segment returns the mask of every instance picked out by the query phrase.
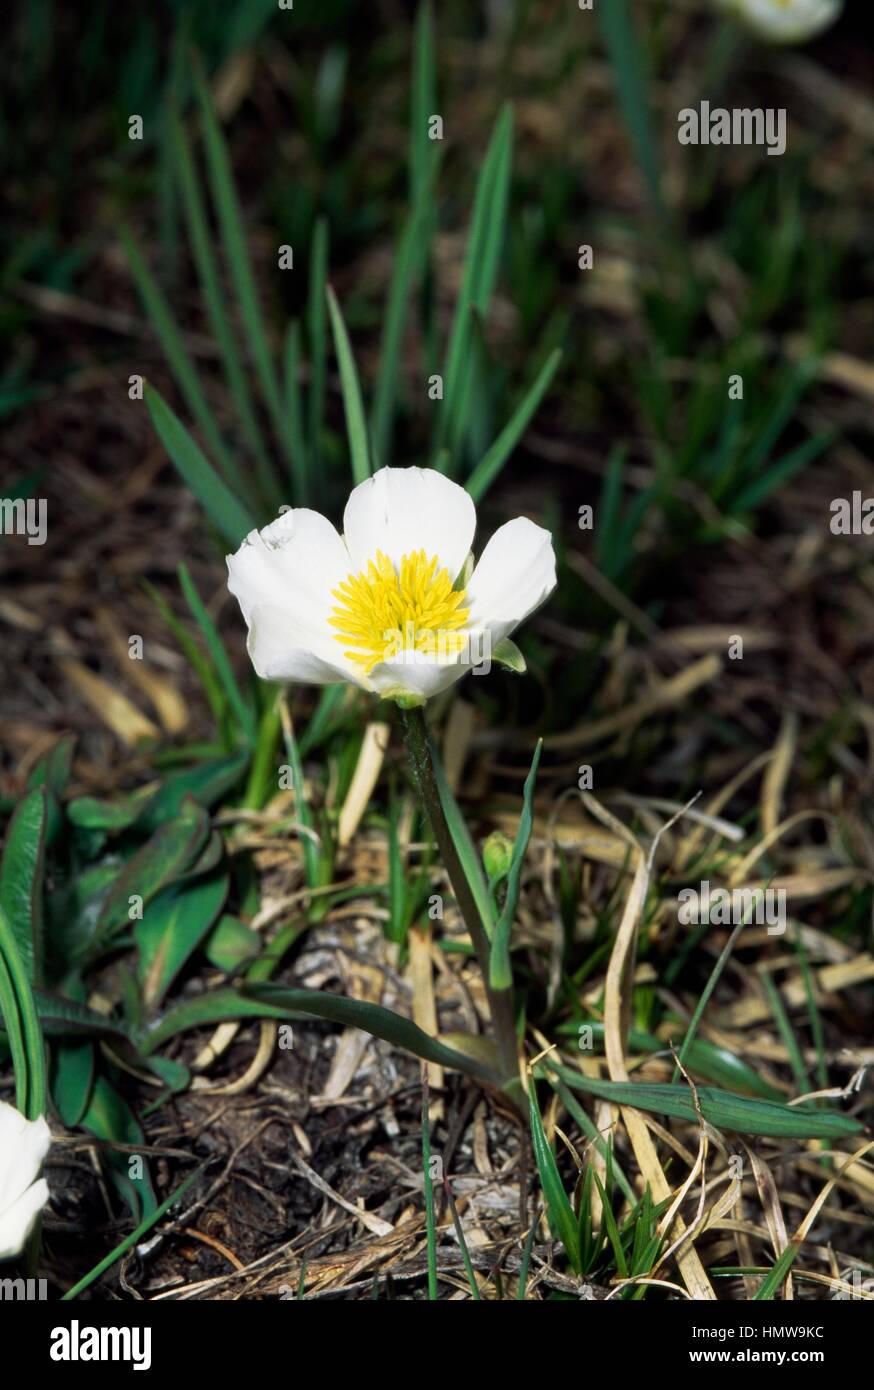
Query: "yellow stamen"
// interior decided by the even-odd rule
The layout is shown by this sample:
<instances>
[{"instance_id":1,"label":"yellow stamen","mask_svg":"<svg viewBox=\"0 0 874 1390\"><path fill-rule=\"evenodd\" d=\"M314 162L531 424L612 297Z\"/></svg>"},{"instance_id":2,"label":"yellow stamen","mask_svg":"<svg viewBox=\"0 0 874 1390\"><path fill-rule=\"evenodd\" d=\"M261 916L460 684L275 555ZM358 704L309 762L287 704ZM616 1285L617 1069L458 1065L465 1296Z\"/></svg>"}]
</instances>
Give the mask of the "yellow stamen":
<instances>
[{"instance_id":1,"label":"yellow stamen","mask_svg":"<svg viewBox=\"0 0 874 1390\"><path fill-rule=\"evenodd\" d=\"M423 549L403 556L398 571L380 550L364 571L351 575L331 594L338 602L329 619L330 625L336 629L335 640L343 644L345 657L360 665L367 674L380 662L395 659L413 651L435 656L455 656L463 649L465 638L458 630L463 627L469 615L465 589L454 590L448 570L438 567L437 557L428 558Z\"/></svg>"}]
</instances>

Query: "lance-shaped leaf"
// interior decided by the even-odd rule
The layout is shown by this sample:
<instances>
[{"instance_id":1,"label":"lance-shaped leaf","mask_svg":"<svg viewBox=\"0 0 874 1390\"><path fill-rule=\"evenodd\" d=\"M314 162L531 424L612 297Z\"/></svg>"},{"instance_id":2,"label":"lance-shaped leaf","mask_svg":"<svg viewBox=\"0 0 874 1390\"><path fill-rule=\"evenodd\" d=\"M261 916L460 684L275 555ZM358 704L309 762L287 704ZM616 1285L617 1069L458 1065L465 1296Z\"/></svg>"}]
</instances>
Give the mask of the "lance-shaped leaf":
<instances>
[{"instance_id":1,"label":"lance-shaped leaf","mask_svg":"<svg viewBox=\"0 0 874 1390\"><path fill-rule=\"evenodd\" d=\"M22 962L30 981L39 980L42 960L42 884L44 851L47 817L47 799L45 789L41 787L29 793L18 805L8 827L0 869L0 906L6 915Z\"/></svg>"},{"instance_id":2,"label":"lance-shaped leaf","mask_svg":"<svg viewBox=\"0 0 874 1390\"><path fill-rule=\"evenodd\" d=\"M121 1041L130 1041L129 1033L121 1024L90 1008L83 1003L38 989L34 991L34 1000L42 1031L48 1036L79 1038L115 1038Z\"/></svg>"},{"instance_id":3,"label":"lance-shaped leaf","mask_svg":"<svg viewBox=\"0 0 874 1390\"><path fill-rule=\"evenodd\" d=\"M529 773L524 784L522 813L511 857L507 880L505 901L492 939L490 961L490 982L493 989L503 990L512 987L512 973L509 948L510 935L518 904L522 868L530 837L533 820L533 794L542 748L542 738L537 744Z\"/></svg>"},{"instance_id":4,"label":"lance-shaped leaf","mask_svg":"<svg viewBox=\"0 0 874 1390\"><path fill-rule=\"evenodd\" d=\"M143 919L135 923L134 931L139 953L138 975L142 988L144 1008L150 1009L161 1002L179 972L203 940L218 917L227 896L229 881L227 873L214 872L188 883L171 885L145 906Z\"/></svg>"},{"instance_id":5,"label":"lance-shaped leaf","mask_svg":"<svg viewBox=\"0 0 874 1390\"><path fill-rule=\"evenodd\" d=\"M448 783L436 749L432 744L432 755L435 775L442 809L469 887L476 903L485 933L490 940L494 929L494 913L480 858L475 847L463 815Z\"/></svg>"},{"instance_id":6,"label":"lance-shaped leaf","mask_svg":"<svg viewBox=\"0 0 874 1390\"><path fill-rule=\"evenodd\" d=\"M561 1179L554 1154L547 1141L537 1100L535 1087L532 1082L529 1088L529 1106L533 1148L546 1204L550 1227L555 1238L563 1243L566 1252L573 1268L578 1271L580 1267L580 1248L579 1225Z\"/></svg>"},{"instance_id":7,"label":"lance-shaped leaf","mask_svg":"<svg viewBox=\"0 0 874 1390\"><path fill-rule=\"evenodd\" d=\"M144 1143L144 1135L136 1118L127 1104L104 1076L99 1075L94 1085L88 1108L81 1120L82 1126L98 1138L118 1144L139 1146ZM141 1175L131 1176L130 1153L108 1148L104 1153L104 1160L112 1183L135 1217L147 1216L156 1209L157 1202L145 1162L141 1163Z\"/></svg>"},{"instance_id":8,"label":"lance-shaped leaf","mask_svg":"<svg viewBox=\"0 0 874 1390\"><path fill-rule=\"evenodd\" d=\"M739 1133L791 1139L836 1139L860 1133L864 1127L861 1122L848 1115L801 1105L791 1106L739 1095L702 1085L696 1089L703 1119L718 1129ZM659 1083L611 1082L590 1079L565 1066L556 1066L554 1070L569 1087L621 1105L676 1117L697 1125L698 1117L691 1091L682 1086Z\"/></svg>"},{"instance_id":9,"label":"lance-shaped leaf","mask_svg":"<svg viewBox=\"0 0 874 1390\"><path fill-rule=\"evenodd\" d=\"M355 1027L392 1043L425 1060L449 1067L493 1084L499 1084L498 1074L479 1060L456 1051L430 1036L409 1020L378 1005L320 991L262 984L245 986L241 991L220 989L181 1004L167 1011L157 1024L143 1034L139 1044L144 1053L152 1052L169 1038L189 1029L231 1019L250 1018L291 1019L305 1017L319 1018L346 1026Z\"/></svg>"},{"instance_id":10,"label":"lance-shaped leaf","mask_svg":"<svg viewBox=\"0 0 874 1390\"><path fill-rule=\"evenodd\" d=\"M189 796L184 801L179 816L161 825L147 843L126 863L105 899L96 925L95 942L101 945L130 920L130 897L139 897L145 905L165 887L181 876L204 847L209 831L209 813Z\"/></svg>"}]
</instances>

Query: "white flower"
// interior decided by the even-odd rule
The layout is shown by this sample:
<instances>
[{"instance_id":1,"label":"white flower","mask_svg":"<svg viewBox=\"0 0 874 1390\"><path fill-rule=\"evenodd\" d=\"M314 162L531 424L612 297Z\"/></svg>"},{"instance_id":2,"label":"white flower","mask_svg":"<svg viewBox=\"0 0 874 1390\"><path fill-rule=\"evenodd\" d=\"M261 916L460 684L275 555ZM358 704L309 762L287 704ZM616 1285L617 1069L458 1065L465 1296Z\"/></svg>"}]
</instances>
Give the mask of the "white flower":
<instances>
[{"instance_id":1,"label":"white flower","mask_svg":"<svg viewBox=\"0 0 874 1390\"><path fill-rule=\"evenodd\" d=\"M501 526L489 541L471 574L469 560L476 522L475 504L463 488L433 469L385 467L353 490L345 508L343 537L319 512L291 508L260 532L252 531L235 554L228 557L229 587L238 600L249 631L247 647L255 669L264 679L325 684L347 681L383 697L419 703L442 691L489 655L551 594L556 582L555 560L550 533L522 516Z\"/></svg>"},{"instance_id":2,"label":"white flower","mask_svg":"<svg viewBox=\"0 0 874 1390\"><path fill-rule=\"evenodd\" d=\"M837 19L842 9L843 0L716 0L720 7L745 23L758 37L775 42L802 42L817 35Z\"/></svg>"},{"instance_id":3,"label":"white flower","mask_svg":"<svg viewBox=\"0 0 874 1390\"><path fill-rule=\"evenodd\" d=\"M49 1191L45 1179L38 1176L51 1142L49 1127L43 1117L31 1122L12 1106L0 1100L0 1260L12 1259L21 1252L40 1212L48 1201Z\"/></svg>"}]
</instances>

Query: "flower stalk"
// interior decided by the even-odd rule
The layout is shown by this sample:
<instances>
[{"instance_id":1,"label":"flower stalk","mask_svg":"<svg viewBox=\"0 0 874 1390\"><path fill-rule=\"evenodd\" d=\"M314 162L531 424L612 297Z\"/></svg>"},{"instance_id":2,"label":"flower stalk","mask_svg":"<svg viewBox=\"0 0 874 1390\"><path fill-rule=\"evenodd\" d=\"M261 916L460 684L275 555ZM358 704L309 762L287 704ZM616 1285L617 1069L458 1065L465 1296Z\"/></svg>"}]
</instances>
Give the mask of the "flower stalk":
<instances>
[{"instance_id":1,"label":"flower stalk","mask_svg":"<svg viewBox=\"0 0 874 1390\"><path fill-rule=\"evenodd\" d=\"M488 996L500 1071L505 1083L518 1080L519 1068L517 1036L513 1011L512 989L494 989L490 983L490 944L473 894L456 848L441 802L423 707L401 708L400 715L409 764L418 791L428 817L463 920L473 943L483 977Z\"/></svg>"}]
</instances>

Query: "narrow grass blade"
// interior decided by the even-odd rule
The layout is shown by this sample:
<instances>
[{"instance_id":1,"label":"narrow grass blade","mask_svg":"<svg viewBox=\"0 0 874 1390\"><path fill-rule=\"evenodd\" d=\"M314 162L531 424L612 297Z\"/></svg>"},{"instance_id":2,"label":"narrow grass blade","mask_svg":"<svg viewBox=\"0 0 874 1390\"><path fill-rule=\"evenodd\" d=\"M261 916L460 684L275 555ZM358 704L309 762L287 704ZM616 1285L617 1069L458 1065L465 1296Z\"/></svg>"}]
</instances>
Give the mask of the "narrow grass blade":
<instances>
[{"instance_id":1,"label":"narrow grass blade","mask_svg":"<svg viewBox=\"0 0 874 1390\"><path fill-rule=\"evenodd\" d=\"M770 1301L784 1282L799 1251L799 1245L791 1240L781 1254L753 1296L753 1301Z\"/></svg>"},{"instance_id":2,"label":"narrow grass blade","mask_svg":"<svg viewBox=\"0 0 874 1390\"><path fill-rule=\"evenodd\" d=\"M494 929L494 915L491 900L481 862L462 813L447 781L436 748L432 745L432 754L435 773L442 808L469 886L477 906L485 933L490 940Z\"/></svg>"},{"instance_id":3,"label":"narrow grass blade","mask_svg":"<svg viewBox=\"0 0 874 1390\"><path fill-rule=\"evenodd\" d=\"M248 533L255 528L255 520L243 504L214 470L182 423L154 388L146 386L144 396L155 428L173 463L227 543L236 548Z\"/></svg>"},{"instance_id":4,"label":"narrow grass blade","mask_svg":"<svg viewBox=\"0 0 874 1390\"><path fill-rule=\"evenodd\" d=\"M796 929L794 942L803 980L809 1021L813 1040L817 1055L817 1080L821 1089L826 1089L828 1085L828 1072L826 1056L826 1045L821 1013L816 1001L816 992L807 954L800 929Z\"/></svg>"},{"instance_id":5,"label":"narrow grass blade","mask_svg":"<svg viewBox=\"0 0 874 1390\"><path fill-rule=\"evenodd\" d=\"M433 1181L431 1171L430 1119L429 1108L429 1089L427 1075L427 1067L423 1067L422 1132L422 1148L423 1176L426 1216L426 1229L428 1284L428 1301L436 1301L438 1296L437 1277L436 1220Z\"/></svg>"},{"instance_id":6,"label":"narrow grass blade","mask_svg":"<svg viewBox=\"0 0 874 1390\"><path fill-rule=\"evenodd\" d=\"M301 350L301 335L299 322L295 320L289 323L286 334L284 356L284 394L288 432L291 442L292 462L290 466L290 475L294 490L294 501L297 506L308 506L310 494L307 460L307 448L304 424L303 401L300 382Z\"/></svg>"},{"instance_id":7,"label":"narrow grass blade","mask_svg":"<svg viewBox=\"0 0 874 1390\"><path fill-rule=\"evenodd\" d=\"M618 1273L621 1278L626 1278L628 1274L628 1267L611 1202L607 1192L596 1169L590 1166L589 1170L598 1189L602 1208L602 1220L615 1257Z\"/></svg>"},{"instance_id":8,"label":"narrow grass blade","mask_svg":"<svg viewBox=\"0 0 874 1390\"><path fill-rule=\"evenodd\" d=\"M163 597L148 581L143 581L143 586L156 606L164 621L171 631L192 668L197 675L208 701L217 725L222 726L227 706L226 698L218 676L196 641L191 637Z\"/></svg>"},{"instance_id":9,"label":"narrow grass blade","mask_svg":"<svg viewBox=\"0 0 874 1390\"><path fill-rule=\"evenodd\" d=\"M314 227L310 254L306 324L310 366L310 381L308 399L308 464L312 474L318 478L325 405L327 367L327 292L328 230L324 218L319 218Z\"/></svg>"},{"instance_id":10,"label":"narrow grass blade","mask_svg":"<svg viewBox=\"0 0 874 1390\"><path fill-rule=\"evenodd\" d=\"M555 1157L547 1141L537 1100L533 1078L529 1085L529 1110L533 1149L546 1205L550 1227L556 1240L560 1240L563 1244L569 1260L575 1271L579 1272L580 1257L578 1224L561 1179Z\"/></svg>"},{"instance_id":11,"label":"narrow grass blade","mask_svg":"<svg viewBox=\"0 0 874 1390\"><path fill-rule=\"evenodd\" d=\"M344 320L333 290L329 284L327 294L335 347L340 374L353 478L356 485L366 480L370 475L370 469L366 422L358 376Z\"/></svg>"},{"instance_id":12,"label":"narrow grass blade","mask_svg":"<svg viewBox=\"0 0 874 1390\"><path fill-rule=\"evenodd\" d=\"M506 105L499 115L478 181L466 254L463 278L451 331L444 372L444 396L435 450L438 459L443 448L448 447L451 462L461 443L467 421L470 396L470 375L466 369L470 349L473 310L485 317L493 292L505 228L512 156L512 109Z\"/></svg>"},{"instance_id":13,"label":"narrow grass blade","mask_svg":"<svg viewBox=\"0 0 874 1390\"><path fill-rule=\"evenodd\" d=\"M568 1088L562 1081L551 1074L547 1074L547 1079L559 1096L565 1108L605 1161L610 1160L612 1170L616 1183L631 1206L635 1204L637 1197L622 1169L613 1161L611 1146Z\"/></svg>"},{"instance_id":14,"label":"narrow grass blade","mask_svg":"<svg viewBox=\"0 0 874 1390\"><path fill-rule=\"evenodd\" d=\"M184 564L180 564L178 570L180 581L186 601L203 637L213 665L245 738L251 745L255 744L257 736L257 720L252 704L243 698L235 677L222 640Z\"/></svg>"},{"instance_id":15,"label":"narrow grass blade","mask_svg":"<svg viewBox=\"0 0 874 1390\"><path fill-rule=\"evenodd\" d=\"M813 362L805 361L789 377L784 388L764 419L764 426L756 435L744 462L743 471L748 483L752 484L767 461L786 427L792 419L799 404L815 375L815 368ZM754 505L748 501L743 505Z\"/></svg>"},{"instance_id":16,"label":"narrow grass blade","mask_svg":"<svg viewBox=\"0 0 874 1390\"><path fill-rule=\"evenodd\" d=\"M422 0L417 13L414 35L409 166L410 188L410 204L415 208L419 206L431 178L436 143L428 137L428 120L436 111L436 63L433 18L430 0Z\"/></svg>"},{"instance_id":17,"label":"narrow grass blade","mask_svg":"<svg viewBox=\"0 0 874 1390\"><path fill-rule=\"evenodd\" d=\"M790 1106L741 1096L709 1087L696 1088L703 1117L716 1128L738 1133L790 1139L815 1138L836 1139L860 1133L864 1127L857 1119L843 1113L798 1105ZM670 1115L697 1125L698 1117L691 1094L685 1087L662 1083L610 1082L591 1079L565 1066L555 1065L555 1071L569 1087L616 1103L651 1112Z\"/></svg>"},{"instance_id":18,"label":"narrow grass blade","mask_svg":"<svg viewBox=\"0 0 874 1390\"><path fill-rule=\"evenodd\" d=\"M426 251L424 235L432 210L428 201L424 199L411 213L404 227L397 249L386 309L381 344L379 372L375 387L371 419L374 460L379 467L390 464L393 426L404 328L415 281L419 275Z\"/></svg>"},{"instance_id":19,"label":"narrow grass blade","mask_svg":"<svg viewBox=\"0 0 874 1390\"><path fill-rule=\"evenodd\" d=\"M517 1297L517 1301L524 1301L531 1258L540 1217L538 1212L535 1212L523 1249L520 1265Z\"/></svg>"},{"instance_id":20,"label":"narrow grass blade","mask_svg":"<svg viewBox=\"0 0 874 1390\"><path fill-rule=\"evenodd\" d=\"M262 393L273 423L277 441L285 454L290 455L280 391L246 245L244 229L225 140L214 112L208 87L200 62L194 61L194 83L201 115L212 196L250 350Z\"/></svg>"},{"instance_id":21,"label":"narrow grass blade","mask_svg":"<svg viewBox=\"0 0 874 1390\"><path fill-rule=\"evenodd\" d=\"M69 1301L76 1298L119 1259L137 1244L172 1207L180 1201L193 1184L204 1172L210 1160L207 1160L196 1168L166 1199L102 1260L87 1274L62 1296L61 1301Z\"/></svg>"},{"instance_id":22,"label":"narrow grass blade","mask_svg":"<svg viewBox=\"0 0 874 1390\"><path fill-rule=\"evenodd\" d=\"M698 1026L708 1003L733 949L736 941L747 922L745 921L738 924L730 934L701 994L688 1026L678 1057L678 1063L674 1070L673 1081L677 1082L680 1076L680 1070L694 1041Z\"/></svg>"},{"instance_id":23,"label":"narrow grass blade","mask_svg":"<svg viewBox=\"0 0 874 1390\"><path fill-rule=\"evenodd\" d=\"M787 1051L797 1090L800 1096L807 1094L813 1089L804 1061L802 1052L778 989L769 971L765 970L760 976L764 990L780 1036Z\"/></svg>"},{"instance_id":24,"label":"narrow grass blade","mask_svg":"<svg viewBox=\"0 0 874 1390\"><path fill-rule=\"evenodd\" d=\"M302 762L298 745L291 723L283 720L283 734L287 757L292 773L292 779L295 796L295 816L299 824L306 829L313 829L313 817L306 799ZM306 883L312 888L320 883L319 849L308 834L301 836Z\"/></svg>"},{"instance_id":25,"label":"narrow grass blade","mask_svg":"<svg viewBox=\"0 0 874 1390\"><path fill-rule=\"evenodd\" d=\"M478 502L498 476L505 463L523 435L551 383L563 355L560 349L555 349L547 359L525 396L519 403L509 421L472 472L466 486L473 499Z\"/></svg>"},{"instance_id":26,"label":"narrow grass blade","mask_svg":"<svg viewBox=\"0 0 874 1390\"><path fill-rule=\"evenodd\" d=\"M543 744L542 739L538 739L530 770L525 783L523 793L523 806L518 830L514 844L507 879L505 900L492 938L490 961L490 982L493 989L503 990L511 988L513 982L509 946L510 935L518 903L522 867L530 838L533 821L533 793Z\"/></svg>"},{"instance_id":27,"label":"narrow grass blade","mask_svg":"<svg viewBox=\"0 0 874 1390\"><path fill-rule=\"evenodd\" d=\"M154 328L178 387L194 420L202 433L208 449L219 464L226 481L242 493L244 484L234 460L225 444L203 392L196 370L185 347L168 303L148 267L129 230L122 225L119 234L131 272L145 309Z\"/></svg>"},{"instance_id":28,"label":"narrow grass blade","mask_svg":"<svg viewBox=\"0 0 874 1390\"><path fill-rule=\"evenodd\" d=\"M761 477L752 483L730 501L733 512L756 509L779 487L783 486L829 448L840 436L838 431L826 431L805 441L780 459Z\"/></svg>"},{"instance_id":29,"label":"narrow grass blade","mask_svg":"<svg viewBox=\"0 0 874 1390\"><path fill-rule=\"evenodd\" d=\"M647 98L648 76L628 0L610 0L597 6L603 38L614 76L620 107L633 144L638 162L645 179L653 208L660 216L664 215L653 121Z\"/></svg>"},{"instance_id":30,"label":"narrow grass blade","mask_svg":"<svg viewBox=\"0 0 874 1390\"><path fill-rule=\"evenodd\" d=\"M313 1017L360 1029L404 1049L413 1055L496 1085L501 1080L492 1068L470 1055L462 1053L430 1036L409 1020L381 1006L317 990L300 990L278 985L246 984L241 991L218 989L171 1007L138 1041L144 1054L153 1052L170 1038L191 1028L239 1018L276 1018Z\"/></svg>"},{"instance_id":31,"label":"narrow grass blade","mask_svg":"<svg viewBox=\"0 0 874 1390\"><path fill-rule=\"evenodd\" d=\"M206 214L194 160L184 125L176 109L171 109L168 126L170 143L182 196L192 251L211 324L221 353L226 377L239 418L244 438L255 460L259 488L266 504L277 506L279 501L277 480L268 455L239 351L226 309Z\"/></svg>"},{"instance_id":32,"label":"narrow grass blade","mask_svg":"<svg viewBox=\"0 0 874 1390\"><path fill-rule=\"evenodd\" d=\"M468 1282L471 1289L472 1297L475 1301L481 1301L481 1297L464 1232L464 1230L450 1186L447 1176L444 1172L444 1191L452 1218Z\"/></svg>"}]
</instances>

